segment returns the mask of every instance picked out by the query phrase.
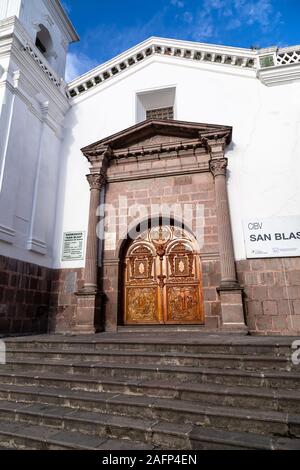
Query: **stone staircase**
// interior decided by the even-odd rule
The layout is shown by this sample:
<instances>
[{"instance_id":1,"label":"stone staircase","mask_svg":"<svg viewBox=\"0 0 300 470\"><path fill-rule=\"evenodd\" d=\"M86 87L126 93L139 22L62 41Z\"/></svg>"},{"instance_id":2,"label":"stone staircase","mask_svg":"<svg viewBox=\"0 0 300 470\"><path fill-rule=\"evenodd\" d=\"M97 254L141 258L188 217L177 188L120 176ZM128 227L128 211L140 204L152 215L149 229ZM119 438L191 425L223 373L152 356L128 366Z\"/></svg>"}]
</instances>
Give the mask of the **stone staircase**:
<instances>
[{"instance_id":1,"label":"stone staircase","mask_svg":"<svg viewBox=\"0 0 300 470\"><path fill-rule=\"evenodd\" d=\"M201 334L193 329L189 332L155 332L149 329L149 333L127 332L80 337L44 336L7 339L7 364L0 367L0 448L35 449L95 449L99 450L214 449L300 449L300 366L293 366L291 360L291 344L294 338L274 337L247 337Z\"/></svg>"}]
</instances>

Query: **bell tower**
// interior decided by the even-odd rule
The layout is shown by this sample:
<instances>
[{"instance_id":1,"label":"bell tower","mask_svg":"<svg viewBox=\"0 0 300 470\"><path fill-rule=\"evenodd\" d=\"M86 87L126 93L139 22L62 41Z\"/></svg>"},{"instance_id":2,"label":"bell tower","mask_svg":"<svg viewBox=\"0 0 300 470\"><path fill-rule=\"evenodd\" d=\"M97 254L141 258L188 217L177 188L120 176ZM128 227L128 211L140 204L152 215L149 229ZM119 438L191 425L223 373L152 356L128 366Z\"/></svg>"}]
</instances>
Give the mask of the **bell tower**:
<instances>
[{"instance_id":1,"label":"bell tower","mask_svg":"<svg viewBox=\"0 0 300 470\"><path fill-rule=\"evenodd\" d=\"M69 44L78 40L78 36L59 0L0 0L0 187L0 255L41 266L52 267L54 231L57 218L60 170L61 163L60 156L64 119L70 107L64 80L67 53Z\"/></svg>"},{"instance_id":2,"label":"bell tower","mask_svg":"<svg viewBox=\"0 0 300 470\"><path fill-rule=\"evenodd\" d=\"M0 21L10 18L14 16L18 18L31 41L35 45L54 71L61 77L64 77L67 51L70 43L79 39L68 17L59 0L1 0L0 5Z\"/></svg>"}]
</instances>

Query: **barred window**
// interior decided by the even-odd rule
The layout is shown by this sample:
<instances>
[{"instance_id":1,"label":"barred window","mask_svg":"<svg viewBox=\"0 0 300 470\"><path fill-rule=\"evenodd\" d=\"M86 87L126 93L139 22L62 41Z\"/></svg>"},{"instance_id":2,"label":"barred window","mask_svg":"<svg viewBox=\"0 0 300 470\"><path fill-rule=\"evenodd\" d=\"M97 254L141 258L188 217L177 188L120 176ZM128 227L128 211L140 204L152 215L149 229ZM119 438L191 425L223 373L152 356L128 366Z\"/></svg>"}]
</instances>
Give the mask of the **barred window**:
<instances>
[{"instance_id":1,"label":"barred window","mask_svg":"<svg viewBox=\"0 0 300 470\"><path fill-rule=\"evenodd\" d=\"M160 108L156 109L146 110L146 119L167 119L171 120L174 119L174 108L172 107L166 107L164 108Z\"/></svg>"}]
</instances>

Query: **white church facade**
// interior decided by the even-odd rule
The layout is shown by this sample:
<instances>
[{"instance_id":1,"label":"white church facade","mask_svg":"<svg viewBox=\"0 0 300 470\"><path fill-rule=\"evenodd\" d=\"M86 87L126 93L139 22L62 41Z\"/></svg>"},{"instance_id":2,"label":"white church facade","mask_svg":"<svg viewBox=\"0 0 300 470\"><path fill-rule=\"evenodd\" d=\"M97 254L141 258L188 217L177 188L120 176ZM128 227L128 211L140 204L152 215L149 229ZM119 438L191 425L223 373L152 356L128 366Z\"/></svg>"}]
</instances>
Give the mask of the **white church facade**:
<instances>
[{"instance_id":1,"label":"white church facade","mask_svg":"<svg viewBox=\"0 0 300 470\"><path fill-rule=\"evenodd\" d=\"M96 331L115 331L124 326L198 325L204 331L225 331L266 335L298 335L300 329L300 46L254 50L158 38L151 38L69 83L63 80L69 43L80 40L59 0L2 0L0 4L0 334L50 333L92 333Z\"/></svg>"}]
</instances>

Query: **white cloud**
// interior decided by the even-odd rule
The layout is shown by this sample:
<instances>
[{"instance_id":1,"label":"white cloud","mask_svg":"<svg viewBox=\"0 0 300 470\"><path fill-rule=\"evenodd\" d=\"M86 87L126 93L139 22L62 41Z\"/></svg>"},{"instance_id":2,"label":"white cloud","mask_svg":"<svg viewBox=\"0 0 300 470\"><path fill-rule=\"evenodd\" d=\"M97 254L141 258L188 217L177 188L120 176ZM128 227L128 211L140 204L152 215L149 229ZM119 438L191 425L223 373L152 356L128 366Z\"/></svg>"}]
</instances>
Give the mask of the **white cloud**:
<instances>
[{"instance_id":1,"label":"white cloud","mask_svg":"<svg viewBox=\"0 0 300 470\"><path fill-rule=\"evenodd\" d=\"M132 26L126 27L121 27L114 24L108 25L104 24L100 24L95 28L88 31L82 40L83 51L88 55L89 54L90 44L97 44L97 63L102 63L119 54L158 32L157 35L159 35L161 31L165 31L165 23L167 16L167 6L157 12L154 16L149 18L147 22L133 24ZM106 41L102 38L108 38Z\"/></svg>"},{"instance_id":2,"label":"white cloud","mask_svg":"<svg viewBox=\"0 0 300 470\"><path fill-rule=\"evenodd\" d=\"M209 24L204 22L201 24L199 24L195 30L194 35L193 35L195 40L200 41L206 40L214 36L215 34L215 30L212 24Z\"/></svg>"},{"instance_id":3,"label":"white cloud","mask_svg":"<svg viewBox=\"0 0 300 470\"><path fill-rule=\"evenodd\" d=\"M186 11L185 11L183 15L183 18L185 22L190 24L191 23L192 23L194 17L193 16L191 13L192 12Z\"/></svg>"},{"instance_id":4,"label":"white cloud","mask_svg":"<svg viewBox=\"0 0 300 470\"><path fill-rule=\"evenodd\" d=\"M66 82L68 82L74 79L87 72L98 65L97 62L86 55L82 53L77 54L70 52L67 56L66 70L65 74L65 78Z\"/></svg>"},{"instance_id":5,"label":"white cloud","mask_svg":"<svg viewBox=\"0 0 300 470\"><path fill-rule=\"evenodd\" d=\"M197 19L193 24L194 31L189 31L196 40L220 37L221 32L221 28L228 30L238 29L247 26L249 27L257 25L262 33L270 32L277 27L281 20L281 13L274 11L273 0L204 0L201 8L198 12Z\"/></svg>"},{"instance_id":6,"label":"white cloud","mask_svg":"<svg viewBox=\"0 0 300 470\"><path fill-rule=\"evenodd\" d=\"M238 18L233 18L229 20L225 27L228 31L236 29L241 27L242 24L240 19Z\"/></svg>"},{"instance_id":7,"label":"white cloud","mask_svg":"<svg viewBox=\"0 0 300 470\"><path fill-rule=\"evenodd\" d=\"M264 27L269 26L272 19L273 9L270 0L260 0L254 3L252 2L245 4L244 9L244 13L248 18L247 23L250 25L255 23L255 22L259 24Z\"/></svg>"},{"instance_id":8,"label":"white cloud","mask_svg":"<svg viewBox=\"0 0 300 470\"><path fill-rule=\"evenodd\" d=\"M179 8L183 8L184 6L184 2L181 0L171 0L171 4Z\"/></svg>"}]
</instances>

